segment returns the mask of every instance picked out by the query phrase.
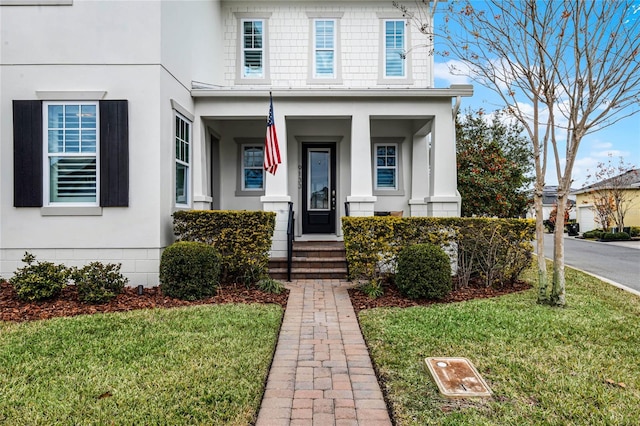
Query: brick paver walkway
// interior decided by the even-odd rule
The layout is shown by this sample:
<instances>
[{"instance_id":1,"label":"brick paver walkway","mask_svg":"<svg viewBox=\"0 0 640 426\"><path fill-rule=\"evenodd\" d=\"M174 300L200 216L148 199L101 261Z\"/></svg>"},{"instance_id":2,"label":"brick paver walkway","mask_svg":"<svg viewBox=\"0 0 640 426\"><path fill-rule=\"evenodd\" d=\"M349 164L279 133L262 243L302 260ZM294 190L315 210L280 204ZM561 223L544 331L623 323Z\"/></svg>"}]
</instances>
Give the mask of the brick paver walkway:
<instances>
[{"instance_id":1,"label":"brick paver walkway","mask_svg":"<svg viewBox=\"0 0 640 426\"><path fill-rule=\"evenodd\" d=\"M333 280L302 280L287 284L290 294L274 358L256 425L260 426L297 425L365 425L370 426L391 425L385 402L374 372L347 290L349 283Z\"/></svg>"}]
</instances>

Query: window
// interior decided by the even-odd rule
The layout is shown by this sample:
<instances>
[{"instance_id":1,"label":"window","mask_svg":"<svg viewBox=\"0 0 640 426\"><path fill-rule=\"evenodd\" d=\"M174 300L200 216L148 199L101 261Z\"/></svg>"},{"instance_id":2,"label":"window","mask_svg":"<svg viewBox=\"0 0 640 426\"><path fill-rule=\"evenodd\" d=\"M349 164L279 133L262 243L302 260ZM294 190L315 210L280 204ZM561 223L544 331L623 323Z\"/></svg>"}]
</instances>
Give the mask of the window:
<instances>
[{"instance_id":1,"label":"window","mask_svg":"<svg viewBox=\"0 0 640 426\"><path fill-rule=\"evenodd\" d=\"M375 189L380 190L398 190L398 148L397 144L375 144Z\"/></svg>"},{"instance_id":2,"label":"window","mask_svg":"<svg viewBox=\"0 0 640 426\"><path fill-rule=\"evenodd\" d=\"M242 78L265 78L264 67L264 20L242 20Z\"/></svg>"},{"instance_id":3,"label":"window","mask_svg":"<svg viewBox=\"0 0 640 426\"><path fill-rule=\"evenodd\" d=\"M335 78L335 51L336 43L335 20L317 19L314 22L314 78Z\"/></svg>"},{"instance_id":4,"label":"window","mask_svg":"<svg viewBox=\"0 0 640 426\"><path fill-rule=\"evenodd\" d=\"M242 145L242 191L262 191L264 188L264 146L248 145Z\"/></svg>"},{"instance_id":5,"label":"window","mask_svg":"<svg viewBox=\"0 0 640 426\"><path fill-rule=\"evenodd\" d=\"M176 152L175 157L176 174L175 181L175 199L176 205L189 205L190 159L191 123L181 115L176 113L175 118L175 148Z\"/></svg>"},{"instance_id":6,"label":"window","mask_svg":"<svg viewBox=\"0 0 640 426\"><path fill-rule=\"evenodd\" d=\"M44 105L45 140L46 164L44 172L45 188L45 204L50 205L58 203L98 205L98 128L98 103L48 103Z\"/></svg>"},{"instance_id":7,"label":"window","mask_svg":"<svg viewBox=\"0 0 640 426\"><path fill-rule=\"evenodd\" d=\"M384 73L385 77L406 77L405 62L405 56L406 52L405 43L405 21L401 20L386 20L384 23Z\"/></svg>"},{"instance_id":8,"label":"window","mask_svg":"<svg viewBox=\"0 0 640 426\"><path fill-rule=\"evenodd\" d=\"M40 211L45 215L55 210L59 214L69 211L73 214L85 214L97 211L97 207L128 207L129 158L128 123L128 102L124 100L77 101L67 95L64 101L57 100L47 93L41 92L52 100L13 100L14 207L47 207ZM61 92L54 92L59 97Z\"/></svg>"}]
</instances>

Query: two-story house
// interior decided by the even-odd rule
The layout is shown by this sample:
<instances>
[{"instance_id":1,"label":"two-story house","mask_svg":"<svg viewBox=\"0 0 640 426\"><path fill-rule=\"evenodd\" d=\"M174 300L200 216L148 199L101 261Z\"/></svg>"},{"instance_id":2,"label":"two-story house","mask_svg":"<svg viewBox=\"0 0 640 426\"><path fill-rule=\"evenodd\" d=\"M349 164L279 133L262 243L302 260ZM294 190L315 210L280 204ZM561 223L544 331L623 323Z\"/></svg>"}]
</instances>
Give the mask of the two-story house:
<instances>
[{"instance_id":1,"label":"two-story house","mask_svg":"<svg viewBox=\"0 0 640 426\"><path fill-rule=\"evenodd\" d=\"M377 211L402 211L405 216L458 216L461 208L456 183L454 117L461 98L473 94L471 85L435 89L430 40L406 21L390 1L362 0L144 1L0 0L0 274L7 278L18 266L27 249L39 258L77 266L91 261L120 262L132 285L157 285L160 252L173 241L171 214L178 209L263 209L277 212L272 255L281 256L286 249L287 212L291 202L296 213L296 235L322 234L339 239L341 235L340 219L348 209L350 215L372 215ZM273 97L274 119L282 161L274 176L263 169L264 146L270 91Z\"/></svg>"}]
</instances>

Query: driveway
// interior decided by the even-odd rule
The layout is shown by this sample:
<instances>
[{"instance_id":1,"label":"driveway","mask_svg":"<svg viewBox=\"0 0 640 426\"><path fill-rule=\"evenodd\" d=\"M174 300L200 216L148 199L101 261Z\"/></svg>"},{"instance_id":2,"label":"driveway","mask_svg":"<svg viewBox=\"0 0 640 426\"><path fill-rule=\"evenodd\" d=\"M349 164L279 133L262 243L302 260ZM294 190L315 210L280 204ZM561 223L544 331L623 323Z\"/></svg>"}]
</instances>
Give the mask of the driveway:
<instances>
[{"instance_id":1,"label":"driveway","mask_svg":"<svg viewBox=\"0 0 640 426\"><path fill-rule=\"evenodd\" d=\"M633 290L640 294L640 241L626 242L599 242L587 240L583 240L565 236L564 242L565 250L565 264L592 274ZM553 259L553 234L545 234L544 240L545 246L545 257Z\"/></svg>"}]
</instances>

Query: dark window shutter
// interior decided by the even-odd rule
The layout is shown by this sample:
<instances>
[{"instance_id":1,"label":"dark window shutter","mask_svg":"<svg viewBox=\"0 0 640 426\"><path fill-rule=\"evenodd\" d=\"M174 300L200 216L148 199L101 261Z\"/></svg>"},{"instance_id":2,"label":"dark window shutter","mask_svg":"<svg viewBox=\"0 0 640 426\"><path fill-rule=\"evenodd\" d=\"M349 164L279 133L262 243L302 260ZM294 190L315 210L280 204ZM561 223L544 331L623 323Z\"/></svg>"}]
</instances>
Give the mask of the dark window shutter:
<instances>
[{"instance_id":1,"label":"dark window shutter","mask_svg":"<svg viewBox=\"0 0 640 426\"><path fill-rule=\"evenodd\" d=\"M14 207L41 207L43 203L43 125L42 102L38 100L13 100L14 164Z\"/></svg>"},{"instance_id":2,"label":"dark window shutter","mask_svg":"<svg viewBox=\"0 0 640 426\"><path fill-rule=\"evenodd\" d=\"M104 100L99 103L100 115L100 205L104 207L128 207L129 174L128 129L128 104L126 100Z\"/></svg>"}]
</instances>

